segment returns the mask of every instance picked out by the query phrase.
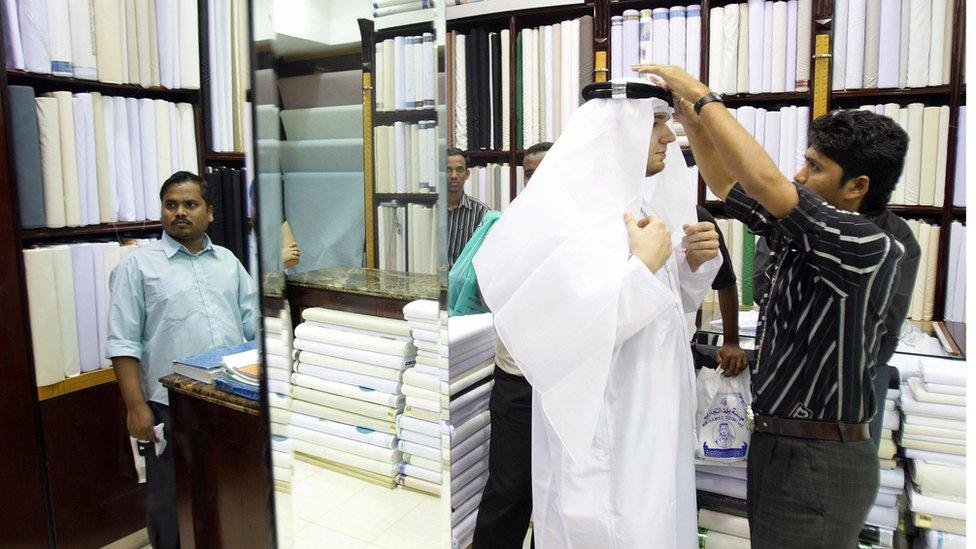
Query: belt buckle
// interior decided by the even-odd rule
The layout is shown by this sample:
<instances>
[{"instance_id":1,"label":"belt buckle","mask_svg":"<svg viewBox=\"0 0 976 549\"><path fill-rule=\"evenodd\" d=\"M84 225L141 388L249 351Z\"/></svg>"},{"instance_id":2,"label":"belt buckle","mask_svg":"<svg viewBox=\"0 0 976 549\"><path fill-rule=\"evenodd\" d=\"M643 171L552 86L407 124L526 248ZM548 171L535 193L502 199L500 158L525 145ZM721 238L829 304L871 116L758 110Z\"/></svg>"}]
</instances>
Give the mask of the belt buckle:
<instances>
[{"instance_id":1,"label":"belt buckle","mask_svg":"<svg viewBox=\"0 0 976 549\"><path fill-rule=\"evenodd\" d=\"M755 416L753 410L749 404L745 410L745 419L747 430L750 432L755 432Z\"/></svg>"}]
</instances>

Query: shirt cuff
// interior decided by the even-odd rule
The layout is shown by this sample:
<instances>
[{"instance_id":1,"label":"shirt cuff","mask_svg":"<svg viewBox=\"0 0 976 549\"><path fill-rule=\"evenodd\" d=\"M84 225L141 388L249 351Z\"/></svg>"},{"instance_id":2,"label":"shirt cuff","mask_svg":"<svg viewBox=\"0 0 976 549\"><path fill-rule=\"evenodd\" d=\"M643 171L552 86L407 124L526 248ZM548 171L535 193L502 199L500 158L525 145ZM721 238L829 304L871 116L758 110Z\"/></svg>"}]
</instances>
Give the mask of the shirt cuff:
<instances>
[{"instance_id":1,"label":"shirt cuff","mask_svg":"<svg viewBox=\"0 0 976 549\"><path fill-rule=\"evenodd\" d=\"M731 217L743 222L747 222L758 203L752 198L747 195L740 184L736 183L728 194L724 202L724 206L727 214Z\"/></svg>"},{"instance_id":2,"label":"shirt cuff","mask_svg":"<svg viewBox=\"0 0 976 549\"><path fill-rule=\"evenodd\" d=\"M141 361L142 353L142 345L139 343L128 341L120 341L110 341L107 343L106 358L109 359L117 357L124 357L126 356L135 358Z\"/></svg>"}]
</instances>

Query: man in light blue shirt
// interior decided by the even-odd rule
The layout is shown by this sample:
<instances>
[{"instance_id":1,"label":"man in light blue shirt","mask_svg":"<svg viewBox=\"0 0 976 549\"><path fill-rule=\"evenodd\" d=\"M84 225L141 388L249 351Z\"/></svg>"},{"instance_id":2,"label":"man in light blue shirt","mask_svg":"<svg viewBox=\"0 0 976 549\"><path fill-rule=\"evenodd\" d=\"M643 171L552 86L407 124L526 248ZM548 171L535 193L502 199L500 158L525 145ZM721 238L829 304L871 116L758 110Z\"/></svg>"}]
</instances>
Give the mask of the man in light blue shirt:
<instances>
[{"instance_id":1,"label":"man in light blue shirt","mask_svg":"<svg viewBox=\"0 0 976 549\"><path fill-rule=\"evenodd\" d=\"M171 441L168 393L158 379L172 372L173 360L253 339L258 315L255 283L229 249L212 244L206 232L214 217L206 182L195 174L180 171L167 178L160 191L163 236L156 243L133 251L112 273L108 349L126 407L128 432L135 438L155 442L154 426L162 422L166 441ZM156 549L179 547L172 446L168 444L158 458L150 445L147 451L147 528L151 543Z\"/></svg>"}]
</instances>

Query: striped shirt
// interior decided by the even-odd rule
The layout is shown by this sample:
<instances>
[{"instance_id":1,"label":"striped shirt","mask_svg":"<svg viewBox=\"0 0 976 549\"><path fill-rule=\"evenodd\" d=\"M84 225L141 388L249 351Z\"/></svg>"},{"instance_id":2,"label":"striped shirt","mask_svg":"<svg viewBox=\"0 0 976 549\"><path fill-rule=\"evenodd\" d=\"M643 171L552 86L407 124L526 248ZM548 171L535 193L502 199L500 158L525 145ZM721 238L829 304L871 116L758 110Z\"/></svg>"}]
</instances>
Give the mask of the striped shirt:
<instances>
[{"instance_id":1,"label":"striped shirt","mask_svg":"<svg viewBox=\"0 0 976 549\"><path fill-rule=\"evenodd\" d=\"M487 205L463 193L459 206L449 210L448 227L448 254L449 268L453 266L466 244L480 224L484 215L489 209Z\"/></svg>"},{"instance_id":2,"label":"striped shirt","mask_svg":"<svg viewBox=\"0 0 976 549\"><path fill-rule=\"evenodd\" d=\"M769 238L772 261L770 291L761 310L758 358L752 377L753 409L758 413L779 417L865 424L876 410L873 385L874 364L885 329L884 321L903 247L861 214L836 209L811 189L796 183L800 201L794 210L779 220L736 185L725 200L726 212L744 223L755 234Z\"/></svg>"}]
</instances>

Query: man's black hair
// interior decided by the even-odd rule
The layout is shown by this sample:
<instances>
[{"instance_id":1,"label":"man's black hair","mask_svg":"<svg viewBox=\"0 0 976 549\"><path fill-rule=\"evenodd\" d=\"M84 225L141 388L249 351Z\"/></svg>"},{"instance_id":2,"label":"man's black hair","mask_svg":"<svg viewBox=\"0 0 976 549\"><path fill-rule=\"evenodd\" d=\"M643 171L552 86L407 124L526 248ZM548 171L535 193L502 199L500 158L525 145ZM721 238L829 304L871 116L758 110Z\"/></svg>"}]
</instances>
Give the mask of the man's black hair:
<instances>
[{"instance_id":1,"label":"man's black hair","mask_svg":"<svg viewBox=\"0 0 976 549\"><path fill-rule=\"evenodd\" d=\"M451 147L447 149L445 158L453 156L458 156L462 157L465 161L465 166L466 168L470 166L470 159L468 153L458 148L454 147Z\"/></svg>"},{"instance_id":2,"label":"man's black hair","mask_svg":"<svg viewBox=\"0 0 976 549\"><path fill-rule=\"evenodd\" d=\"M875 215L881 212L887 204L903 170L908 144L908 134L894 121L888 117L862 110L835 110L812 121L808 136L810 146L840 165L843 171L841 183L865 174L869 179L869 188L862 201L860 212L866 215Z\"/></svg>"},{"instance_id":3,"label":"man's black hair","mask_svg":"<svg viewBox=\"0 0 976 549\"><path fill-rule=\"evenodd\" d=\"M553 142L540 142L531 146L525 150L524 156L548 152L553 145Z\"/></svg>"}]
</instances>

